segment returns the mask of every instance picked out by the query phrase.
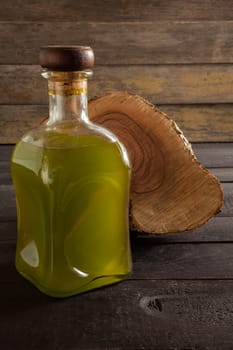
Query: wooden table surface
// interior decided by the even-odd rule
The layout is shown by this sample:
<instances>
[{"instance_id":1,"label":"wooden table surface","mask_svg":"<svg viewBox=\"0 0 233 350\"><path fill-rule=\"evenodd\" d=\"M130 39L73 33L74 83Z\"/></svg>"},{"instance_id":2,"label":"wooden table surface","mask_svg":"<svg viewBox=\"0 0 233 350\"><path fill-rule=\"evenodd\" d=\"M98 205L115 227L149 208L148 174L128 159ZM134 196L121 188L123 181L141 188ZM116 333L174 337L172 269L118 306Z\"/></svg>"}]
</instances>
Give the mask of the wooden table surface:
<instances>
[{"instance_id":1,"label":"wooden table surface","mask_svg":"<svg viewBox=\"0 0 233 350\"><path fill-rule=\"evenodd\" d=\"M193 147L198 159L221 179L225 195L225 202L221 213L204 226L190 233L172 234L161 236L140 236L132 232L132 246L134 266L133 273L127 281L78 296L60 300L54 299L43 295L17 273L14 266L16 234L16 219L14 194L10 177L9 162L12 146L0 146L0 276L1 280L0 291L0 348L4 350L31 349L55 350L80 349L233 349L233 143L195 143Z\"/></svg>"}]
</instances>

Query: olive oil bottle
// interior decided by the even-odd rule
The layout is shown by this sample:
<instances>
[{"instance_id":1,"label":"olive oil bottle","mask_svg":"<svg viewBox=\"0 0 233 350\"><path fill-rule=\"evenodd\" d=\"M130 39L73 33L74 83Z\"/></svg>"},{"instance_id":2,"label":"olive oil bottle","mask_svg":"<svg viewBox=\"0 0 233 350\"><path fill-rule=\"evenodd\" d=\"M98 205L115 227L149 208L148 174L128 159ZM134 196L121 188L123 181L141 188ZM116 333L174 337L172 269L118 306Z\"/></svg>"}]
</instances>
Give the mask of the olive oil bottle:
<instances>
[{"instance_id":1,"label":"olive oil bottle","mask_svg":"<svg viewBox=\"0 0 233 350\"><path fill-rule=\"evenodd\" d=\"M120 281L127 277L132 268L128 226L128 209L130 178L130 165L127 153L124 147L114 135L105 129L90 122L87 111L87 80L94 62L93 50L89 47L77 46L47 46L40 49L40 62L43 68L42 75L48 79L49 93L49 118L47 122L25 134L15 147L12 157L11 168L17 203L18 229L16 256L16 268L21 274L43 292L53 297L66 297Z\"/></svg>"}]
</instances>

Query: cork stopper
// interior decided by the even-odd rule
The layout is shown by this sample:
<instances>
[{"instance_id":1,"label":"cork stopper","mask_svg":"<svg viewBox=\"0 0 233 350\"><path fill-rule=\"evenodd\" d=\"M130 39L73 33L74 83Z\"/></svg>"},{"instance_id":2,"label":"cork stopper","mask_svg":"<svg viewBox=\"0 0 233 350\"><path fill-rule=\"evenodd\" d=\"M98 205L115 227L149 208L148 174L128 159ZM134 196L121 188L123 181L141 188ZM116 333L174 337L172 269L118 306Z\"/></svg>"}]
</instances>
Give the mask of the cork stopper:
<instances>
[{"instance_id":1,"label":"cork stopper","mask_svg":"<svg viewBox=\"0 0 233 350\"><path fill-rule=\"evenodd\" d=\"M91 47L85 46L44 46L40 48L40 54L39 58L40 64L43 68L59 71L81 71L93 68L94 62L94 53Z\"/></svg>"}]
</instances>

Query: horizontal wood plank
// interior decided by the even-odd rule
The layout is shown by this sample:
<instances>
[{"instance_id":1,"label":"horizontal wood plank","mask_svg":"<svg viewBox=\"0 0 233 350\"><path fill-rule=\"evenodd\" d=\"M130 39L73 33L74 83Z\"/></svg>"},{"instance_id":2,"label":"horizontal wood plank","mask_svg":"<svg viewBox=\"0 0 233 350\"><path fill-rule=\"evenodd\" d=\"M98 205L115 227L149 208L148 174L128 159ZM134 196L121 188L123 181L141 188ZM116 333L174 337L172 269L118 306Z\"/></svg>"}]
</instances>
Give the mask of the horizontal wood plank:
<instances>
[{"instance_id":1,"label":"horizontal wood plank","mask_svg":"<svg viewBox=\"0 0 233 350\"><path fill-rule=\"evenodd\" d=\"M131 280L172 280L215 279L233 279L233 242L222 243L217 242L213 243L193 243L159 244L154 237L143 237L139 236L132 242L133 264L133 271L128 278ZM4 269L2 275L2 279L5 283L11 279L10 272L14 269L15 241L0 242L0 262Z\"/></svg>"},{"instance_id":2,"label":"horizontal wood plank","mask_svg":"<svg viewBox=\"0 0 233 350\"><path fill-rule=\"evenodd\" d=\"M159 105L158 107L168 115L172 119L175 121L184 133L187 138L192 142L226 142L233 141L233 105L229 104L220 104L218 105Z\"/></svg>"},{"instance_id":3,"label":"horizontal wood plank","mask_svg":"<svg viewBox=\"0 0 233 350\"><path fill-rule=\"evenodd\" d=\"M16 212L15 197L14 190L12 184L1 184L0 187L0 199L1 197L0 206L0 221L8 221L15 220L16 218ZM219 216L225 217L229 217L233 216L233 183L223 183L222 186L224 193L224 204L221 211L218 215Z\"/></svg>"},{"instance_id":4,"label":"horizontal wood plank","mask_svg":"<svg viewBox=\"0 0 233 350\"><path fill-rule=\"evenodd\" d=\"M33 128L38 126L41 121L48 115L48 106L38 105L35 106L31 105L16 105L18 106L10 105L0 105L0 116L1 114L0 123L0 143L4 144L11 143L16 143L19 138L27 131Z\"/></svg>"},{"instance_id":5,"label":"horizontal wood plank","mask_svg":"<svg viewBox=\"0 0 233 350\"><path fill-rule=\"evenodd\" d=\"M16 220L12 220L14 221L6 221L0 222L0 242L16 241L17 229L17 224Z\"/></svg>"},{"instance_id":6,"label":"horizontal wood plank","mask_svg":"<svg viewBox=\"0 0 233 350\"><path fill-rule=\"evenodd\" d=\"M233 254L232 256L233 243L194 243L186 244L182 243L172 244L158 244L151 239L140 237L132 246L134 266L132 277L130 278L141 279L233 279Z\"/></svg>"},{"instance_id":7,"label":"horizontal wood plank","mask_svg":"<svg viewBox=\"0 0 233 350\"><path fill-rule=\"evenodd\" d=\"M192 147L198 160L207 168L231 168L227 170L225 170L231 172L231 169L233 166L233 143L192 143ZM14 145L0 145L0 162L9 162ZM231 179L231 173L228 175Z\"/></svg>"},{"instance_id":8,"label":"horizontal wood plank","mask_svg":"<svg viewBox=\"0 0 233 350\"><path fill-rule=\"evenodd\" d=\"M220 213L217 215L222 216L233 216L233 183L223 183L222 186L224 194L224 203Z\"/></svg>"},{"instance_id":9,"label":"horizontal wood plank","mask_svg":"<svg viewBox=\"0 0 233 350\"><path fill-rule=\"evenodd\" d=\"M208 169L212 172L211 173L218 177L219 180L223 183L228 183L233 182L233 168L210 168ZM1 168L0 175L0 184L2 185L11 184L10 161L1 161L0 159L0 170ZM10 156L9 154L9 158L10 160Z\"/></svg>"},{"instance_id":10,"label":"horizontal wood plank","mask_svg":"<svg viewBox=\"0 0 233 350\"><path fill-rule=\"evenodd\" d=\"M232 89L233 83L233 65L217 65L181 65L123 66L96 66L94 78L89 82L90 96L101 95L105 93L123 90L141 95L156 104L179 104L212 103L216 104L221 103L233 103L233 97ZM0 65L0 71L1 77L0 84L1 104L42 104L44 105L48 103L47 90L47 82L41 78L39 66L28 66L22 65L18 66L4 65Z\"/></svg>"},{"instance_id":11,"label":"horizontal wood plank","mask_svg":"<svg viewBox=\"0 0 233 350\"><path fill-rule=\"evenodd\" d=\"M233 320L233 281L126 281L120 284L101 289L75 297L57 301L47 297L38 292L15 272L13 268L8 268L9 260L5 263L6 271L3 276L7 279L7 283L3 280L0 295L0 303L2 319L0 331L0 338L5 350L20 349L46 350L83 349L146 349L217 349L228 350L232 348L233 342L232 324Z\"/></svg>"},{"instance_id":12,"label":"horizontal wood plank","mask_svg":"<svg viewBox=\"0 0 233 350\"><path fill-rule=\"evenodd\" d=\"M223 183L229 182L233 182L233 167L231 168L210 168L210 171Z\"/></svg>"},{"instance_id":13,"label":"horizontal wood plank","mask_svg":"<svg viewBox=\"0 0 233 350\"><path fill-rule=\"evenodd\" d=\"M14 145L1 145L0 148L0 159L1 163L4 162L7 162L9 165L11 155L14 147ZM6 167L6 163L5 164Z\"/></svg>"},{"instance_id":14,"label":"horizontal wood plank","mask_svg":"<svg viewBox=\"0 0 233 350\"><path fill-rule=\"evenodd\" d=\"M224 176L224 180L229 179L232 181L232 169L233 160L232 143L214 144L206 144L201 143L192 145L199 161L201 161L206 167L214 167L213 172L217 175L221 176L221 172ZM11 183L9 161L13 146L1 146L0 151L0 157L1 161L0 164L2 170L1 175L0 196L1 200L0 205L0 220L16 220L15 201L15 197L13 188ZM233 216L233 183L226 182L222 184L224 191L224 205L219 216L228 217ZM217 168L222 166L230 167L224 170Z\"/></svg>"},{"instance_id":15,"label":"horizontal wood plank","mask_svg":"<svg viewBox=\"0 0 233 350\"><path fill-rule=\"evenodd\" d=\"M29 0L10 0L2 3L0 15L0 21L68 21L105 21L109 22L116 21L154 21L155 19L166 20L233 20L232 8L232 4L231 0L194 0L190 1L178 0L168 0L164 1L152 0L132 0L128 1L120 0L116 2L115 0L104 0L100 1L92 0L87 0L82 2L70 0L53 0L36 2Z\"/></svg>"},{"instance_id":16,"label":"horizontal wood plank","mask_svg":"<svg viewBox=\"0 0 233 350\"><path fill-rule=\"evenodd\" d=\"M6 161L0 161L0 186L5 185L11 185L12 183L10 167L10 163L9 161L5 162Z\"/></svg>"},{"instance_id":17,"label":"horizontal wood plank","mask_svg":"<svg viewBox=\"0 0 233 350\"><path fill-rule=\"evenodd\" d=\"M181 233L170 234L154 236L150 235L146 236L142 236L138 235L138 240L143 239L143 240L148 239L148 243L151 239L152 244L163 244L186 243L190 243L197 242L195 243L208 242L233 242L233 217L224 217L216 216L207 222L208 223L192 231ZM9 223L9 229L7 230L9 238L14 234L13 223ZM133 239L137 233L132 232ZM5 236L2 234L3 241Z\"/></svg>"},{"instance_id":18,"label":"horizontal wood plank","mask_svg":"<svg viewBox=\"0 0 233 350\"><path fill-rule=\"evenodd\" d=\"M233 166L233 143L195 143L197 144L192 144L192 147L199 162L203 164L205 167L210 168L216 168L227 167L232 168Z\"/></svg>"},{"instance_id":19,"label":"horizontal wood plank","mask_svg":"<svg viewBox=\"0 0 233 350\"><path fill-rule=\"evenodd\" d=\"M199 162L200 162L206 167L212 169L213 167L213 172L217 173L223 176L222 180L225 182L227 177L231 183L232 179L233 157L233 143L193 143L192 147L197 158ZM1 169L9 168L9 163L10 159L13 149L14 145L0 145L0 155Z\"/></svg>"},{"instance_id":20,"label":"horizontal wood plank","mask_svg":"<svg viewBox=\"0 0 233 350\"><path fill-rule=\"evenodd\" d=\"M165 244L157 242L156 237L144 237L140 236L135 238L132 242L133 264L133 271L128 279L152 279L156 280L189 279L233 279L233 253L232 255L233 243L228 242L226 243L202 243L188 243ZM4 269L3 279L6 281L11 276L7 276L7 268L9 271L10 265L14 265L15 245L15 241L2 241L0 244L0 262Z\"/></svg>"},{"instance_id":21,"label":"horizontal wood plank","mask_svg":"<svg viewBox=\"0 0 233 350\"><path fill-rule=\"evenodd\" d=\"M218 105L158 105L158 107L177 123L188 139L192 142L224 142L233 141L233 104L220 104ZM48 115L48 105L0 105L0 143L14 143L28 130L37 126L46 115Z\"/></svg>"},{"instance_id":22,"label":"horizontal wood plank","mask_svg":"<svg viewBox=\"0 0 233 350\"><path fill-rule=\"evenodd\" d=\"M208 223L195 230L188 232L171 234L151 236L147 235L140 236L137 232L131 232L131 238L133 245L135 240L146 239L153 244L162 244L187 243L216 242L233 242L233 217L221 217L217 216L212 218ZM12 221L6 221L0 222L0 242L5 242L16 241L17 225L16 219Z\"/></svg>"},{"instance_id":23,"label":"horizontal wood plank","mask_svg":"<svg viewBox=\"0 0 233 350\"><path fill-rule=\"evenodd\" d=\"M15 195L14 190L12 184L1 184L0 187L0 199L1 197L0 206L0 221L16 220L16 208Z\"/></svg>"},{"instance_id":24,"label":"horizontal wood plank","mask_svg":"<svg viewBox=\"0 0 233 350\"><path fill-rule=\"evenodd\" d=\"M137 64L165 64L208 63L233 63L233 48L232 44L233 28L233 21L208 21L204 22L172 21L161 21L157 18L151 22L107 23L88 22L88 23L66 21L62 23L58 22L40 22L36 23L28 22L0 22L0 42L1 46L0 55L0 64L38 64L38 57L39 47L53 43L55 45L65 45L69 39L69 44L86 43L94 48L96 57L96 63L102 65L111 64ZM12 45L12 36L14 39L14 45Z\"/></svg>"},{"instance_id":25,"label":"horizontal wood plank","mask_svg":"<svg viewBox=\"0 0 233 350\"><path fill-rule=\"evenodd\" d=\"M158 244L154 237L139 237L132 242L133 264L133 271L128 279L152 279L157 280L188 279L233 279L233 256L232 251L233 247L233 243L220 243L216 242L212 244L208 243L194 243ZM7 268L9 271L10 265L14 265L15 246L15 242L0 242L1 266L7 265L4 269L3 279L6 281L12 276L7 276Z\"/></svg>"}]
</instances>

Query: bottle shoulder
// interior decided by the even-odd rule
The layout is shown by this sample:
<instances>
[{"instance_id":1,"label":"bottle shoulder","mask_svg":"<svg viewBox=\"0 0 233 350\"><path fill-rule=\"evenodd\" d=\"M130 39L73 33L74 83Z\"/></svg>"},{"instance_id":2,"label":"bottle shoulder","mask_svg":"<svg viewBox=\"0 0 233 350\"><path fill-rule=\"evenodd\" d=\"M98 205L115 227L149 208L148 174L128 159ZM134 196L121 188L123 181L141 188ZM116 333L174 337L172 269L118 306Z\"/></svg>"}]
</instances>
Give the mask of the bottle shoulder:
<instances>
[{"instance_id":1,"label":"bottle shoulder","mask_svg":"<svg viewBox=\"0 0 233 350\"><path fill-rule=\"evenodd\" d=\"M90 136L90 138L96 138L100 139L104 142L119 142L118 137L108 130L98 125L91 122L84 122L66 121L50 125L48 124L42 124L36 128L32 129L27 132L22 136L21 141L22 141L43 147L55 145L56 143L59 144L64 138L67 142L78 139L83 136Z\"/></svg>"},{"instance_id":2,"label":"bottle shoulder","mask_svg":"<svg viewBox=\"0 0 233 350\"><path fill-rule=\"evenodd\" d=\"M120 141L115 134L101 126L90 122L86 123L77 123L73 122L66 122L49 125L42 125L25 133L16 146L15 151L18 145L26 143L36 147L50 149L66 149L84 147L108 147L108 145L114 143L121 155L126 165L130 167L130 163L127 151L124 145Z\"/></svg>"}]
</instances>

